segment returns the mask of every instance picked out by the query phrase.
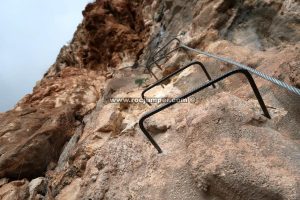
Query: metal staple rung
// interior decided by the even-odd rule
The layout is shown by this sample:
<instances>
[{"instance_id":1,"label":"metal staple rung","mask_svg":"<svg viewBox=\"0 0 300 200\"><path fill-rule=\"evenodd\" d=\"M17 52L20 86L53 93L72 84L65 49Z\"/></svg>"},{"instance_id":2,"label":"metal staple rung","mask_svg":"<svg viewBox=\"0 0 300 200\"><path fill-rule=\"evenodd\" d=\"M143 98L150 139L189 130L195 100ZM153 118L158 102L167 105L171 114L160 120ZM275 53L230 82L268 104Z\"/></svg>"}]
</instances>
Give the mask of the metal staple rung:
<instances>
[{"instance_id":1,"label":"metal staple rung","mask_svg":"<svg viewBox=\"0 0 300 200\"><path fill-rule=\"evenodd\" d=\"M175 37L151 56L151 54L147 62L146 68L151 72L151 68L150 70L151 65L158 61L162 59L167 55L182 48L191 51L208 56L220 61L227 62L240 68L229 72L211 81L208 74L209 82L193 90L186 94L172 100L179 100L183 99L200 91L215 83L224 79L225 78L237 73L243 73L247 78L254 92L264 114L267 118L271 118L266 107L257 87L254 80L251 75L250 72L258 76L290 91L296 94L300 95L300 89L289 85L288 84L273 77L267 75L252 68L237 62L230 59L221 57L216 55L189 47L183 44L179 39ZM171 101L170 103L164 104L160 106L154 110L143 115L139 121L139 125L141 129L145 135L158 151L159 153L163 153L160 147L146 129L143 124L146 119L151 116L175 104L178 101ZM157 55L170 44L170 43L175 40L179 41L179 46L175 49L172 50L156 60L155 61L155 56ZM153 87L169 77L167 76L154 84L142 92L142 96L145 100L144 93ZM184 69L181 69L170 75L171 76ZM150 60L153 62L149 64Z\"/></svg>"},{"instance_id":2,"label":"metal staple rung","mask_svg":"<svg viewBox=\"0 0 300 200\"><path fill-rule=\"evenodd\" d=\"M141 129L145 135L152 144L157 150L160 153L162 153L162 150L151 135L146 129L144 125L144 121L151 116L175 104L179 101L176 100L181 100L186 98L222 80L228 77L237 73L241 73L245 75L248 80L259 103L263 111L265 116L270 119L271 119L271 117L266 107L254 80L248 70L242 69L238 69L227 73L215 79L210 81L205 84L190 91L190 92L179 97L174 98L171 102L164 104L153 110L143 115L139 121L139 125Z\"/></svg>"},{"instance_id":3,"label":"metal staple rung","mask_svg":"<svg viewBox=\"0 0 300 200\"><path fill-rule=\"evenodd\" d=\"M145 95L146 91L147 92L156 86L163 83L165 81L176 75L187 68L195 65L199 65L207 77L210 82L212 79L210 75L203 64L204 63L202 63L198 61L192 61L181 68L170 74L157 81L157 82L153 84L144 90L143 91L141 95L142 99L144 99L148 105L152 105L146 100ZM215 84L212 84L213 88L216 88Z\"/></svg>"}]
</instances>

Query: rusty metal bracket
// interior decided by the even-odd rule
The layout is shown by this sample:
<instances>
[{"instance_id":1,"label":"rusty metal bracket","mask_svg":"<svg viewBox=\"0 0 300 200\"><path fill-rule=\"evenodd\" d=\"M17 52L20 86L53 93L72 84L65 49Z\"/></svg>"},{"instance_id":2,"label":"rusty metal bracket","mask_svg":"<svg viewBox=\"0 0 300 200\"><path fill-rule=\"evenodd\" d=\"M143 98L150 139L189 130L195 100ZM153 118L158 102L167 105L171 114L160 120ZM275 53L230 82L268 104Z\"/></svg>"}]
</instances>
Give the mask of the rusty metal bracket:
<instances>
[{"instance_id":1,"label":"rusty metal bracket","mask_svg":"<svg viewBox=\"0 0 300 200\"><path fill-rule=\"evenodd\" d=\"M257 99L264 114L267 118L271 119L271 117L263 100L258 89L254 80L248 70L242 69L236 69L225 74L198 87L194 89L188 93L175 98L170 102L162 105L155 109L145 114L140 118L139 123L140 128L144 134L156 149L157 149L158 153L162 153L162 149L160 147L150 134L146 129L144 125L144 121L148 118L161 111L171 106L188 97L212 85L226 78L235 74L240 73L244 74L250 84Z\"/></svg>"}]
</instances>

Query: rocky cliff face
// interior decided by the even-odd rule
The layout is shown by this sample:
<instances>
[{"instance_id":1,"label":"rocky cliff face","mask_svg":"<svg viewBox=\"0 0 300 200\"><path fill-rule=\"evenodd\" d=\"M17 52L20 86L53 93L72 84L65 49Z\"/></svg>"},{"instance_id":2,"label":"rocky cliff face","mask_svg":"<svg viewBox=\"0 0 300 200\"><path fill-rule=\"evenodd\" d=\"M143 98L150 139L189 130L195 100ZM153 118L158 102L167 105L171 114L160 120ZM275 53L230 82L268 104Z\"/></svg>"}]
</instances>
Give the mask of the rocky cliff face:
<instances>
[{"instance_id":1,"label":"rocky cliff face","mask_svg":"<svg viewBox=\"0 0 300 200\"><path fill-rule=\"evenodd\" d=\"M163 149L164 154L158 154L145 138L137 123L143 113L154 108L142 103L111 103L110 98L139 98L143 88L156 81L145 69L145 64L150 52L176 35L189 46L231 58L299 88L300 80L300 25L299 2L291 0L212 0L174 0L151 0L143 1L121 0L97 0L87 5L83 12L84 20L78 27L70 44L62 48L55 62L29 95L20 100L13 110L0 114L0 199L56 199L60 200L93 199L263 199L286 199L295 200L300 198L300 151L299 147L300 131L300 97L286 91L265 80L254 77L271 115L271 120L264 117L246 79L241 76L234 76L218 83L215 89L209 88L195 95L192 102L178 104L146 120L146 126ZM157 77L165 76L192 59L201 61L207 68L213 79L234 67L206 57L178 50L161 62L162 70L152 67ZM178 96L207 81L203 73L196 66L185 70L162 87L157 87L146 96L158 98Z\"/></svg>"}]
</instances>

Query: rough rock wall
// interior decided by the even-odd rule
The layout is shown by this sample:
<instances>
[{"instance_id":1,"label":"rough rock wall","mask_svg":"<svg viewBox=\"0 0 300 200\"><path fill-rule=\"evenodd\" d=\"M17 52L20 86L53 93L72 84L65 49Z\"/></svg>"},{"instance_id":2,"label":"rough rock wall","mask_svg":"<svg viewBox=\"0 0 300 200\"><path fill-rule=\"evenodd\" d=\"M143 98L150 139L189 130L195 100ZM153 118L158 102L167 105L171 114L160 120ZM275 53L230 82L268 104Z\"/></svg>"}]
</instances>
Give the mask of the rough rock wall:
<instances>
[{"instance_id":1,"label":"rough rock wall","mask_svg":"<svg viewBox=\"0 0 300 200\"><path fill-rule=\"evenodd\" d=\"M249 0L244 1L234 0L174 0L141 1L121 0L98 0L87 5L83 12L84 18L69 45L63 47L55 63L36 86L31 94L24 97L13 110L0 114L0 199L56 199L60 200L93 199L222 199L300 199L300 159L299 155L300 123L300 98L262 79L255 79L271 115L271 120L264 117L250 87L242 76L235 76L217 84L217 89L209 88L194 96L196 101L179 104L152 117L146 121L146 126L163 149L164 154L158 154L145 138L137 124L141 114L152 108L142 103L110 103L109 98L139 98L144 87L154 82L154 78L144 72L144 64L149 52L162 43L177 35L188 45L234 59L293 85L299 87L300 33L299 2L291 0ZM175 97L208 80L196 66L186 70L166 83L164 88L158 87L149 92L148 97ZM168 74L190 59L201 60L213 78L231 69L229 65L201 56L178 51L162 62L163 71L152 68L158 77ZM140 85L136 80L144 80Z\"/></svg>"},{"instance_id":2,"label":"rough rock wall","mask_svg":"<svg viewBox=\"0 0 300 200\"><path fill-rule=\"evenodd\" d=\"M298 27L299 19L299 5L297 1L287 1L277 0L279 1L247 0L243 1L235 0L225 1L221 0L207 1L209 0L197 1L173 1L163 0L155 6L158 6L156 16L161 16L156 18L156 23L160 23L159 28L163 29L166 35L176 35L183 31L187 33L192 37L195 37L192 46L205 45L205 39L209 40L210 42L220 38L226 39L238 45L247 45L262 50L266 48L279 45L283 43L288 44L292 44L299 41L299 31Z\"/></svg>"},{"instance_id":3,"label":"rough rock wall","mask_svg":"<svg viewBox=\"0 0 300 200\"><path fill-rule=\"evenodd\" d=\"M82 124L82 118L88 113L95 108L97 102L100 98L107 78L105 76L115 68L125 59L135 62L143 48L147 30L144 26L143 19L141 13L142 11L140 2L130 1L101 1L103 0L88 4L83 12L84 18L83 22L79 25L73 39L69 45L62 48L54 65L50 67L44 78L34 87L32 94L26 95L16 106L13 110L1 115L1 148L0 177L6 177L15 179L22 178L33 178L45 173L48 164L52 162L56 162L66 141L69 140L77 126ZM23 157L27 154L33 154L29 157Z\"/></svg>"},{"instance_id":4,"label":"rough rock wall","mask_svg":"<svg viewBox=\"0 0 300 200\"><path fill-rule=\"evenodd\" d=\"M143 20L141 2L135 0L131 1L122 0L118 1L98 0L88 4L83 12L84 20L78 27L70 44L63 47L55 63L46 74L48 76L54 75L62 69L69 66L89 69L106 72L110 68L116 68L118 64L128 61L135 61L131 65L135 64L144 47L143 42L146 38L148 32Z\"/></svg>"}]
</instances>

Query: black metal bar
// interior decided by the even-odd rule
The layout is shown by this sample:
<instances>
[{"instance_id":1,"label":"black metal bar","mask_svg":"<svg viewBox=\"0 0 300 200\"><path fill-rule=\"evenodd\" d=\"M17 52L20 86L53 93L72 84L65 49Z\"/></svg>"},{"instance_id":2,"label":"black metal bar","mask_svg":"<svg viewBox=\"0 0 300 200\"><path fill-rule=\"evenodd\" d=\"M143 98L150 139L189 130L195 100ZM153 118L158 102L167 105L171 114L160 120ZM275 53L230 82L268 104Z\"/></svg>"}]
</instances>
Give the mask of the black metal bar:
<instances>
[{"instance_id":1,"label":"black metal bar","mask_svg":"<svg viewBox=\"0 0 300 200\"><path fill-rule=\"evenodd\" d=\"M154 77L157 81L158 79L154 73L149 69L147 67L148 72L149 70L150 75Z\"/></svg>"},{"instance_id":2,"label":"black metal bar","mask_svg":"<svg viewBox=\"0 0 300 200\"><path fill-rule=\"evenodd\" d=\"M163 59L167 56L173 52L178 50L179 49L183 47L178 47L174 49L167 53L162 57L158 59L153 61L151 64L146 64L146 68L149 72L151 76L152 75L157 81L158 79L151 69L151 67L153 64L157 64L156 65L160 70L162 70L161 66L159 66L157 62L158 62ZM161 84L162 88L164 88L163 84L162 86ZM148 63L148 61L146 62Z\"/></svg>"},{"instance_id":3,"label":"black metal bar","mask_svg":"<svg viewBox=\"0 0 300 200\"><path fill-rule=\"evenodd\" d=\"M162 47L151 56L153 59L154 59L156 55L157 55L162 51L174 41L175 41L175 40L179 42L179 44L181 44L181 40L180 40L176 37L172 39L168 42Z\"/></svg>"},{"instance_id":4,"label":"black metal bar","mask_svg":"<svg viewBox=\"0 0 300 200\"><path fill-rule=\"evenodd\" d=\"M157 67L157 62L158 62L166 57L166 56L179 49L183 47L180 46L178 47L165 54L161 57L160 58L155 60L155 56L158 54L168 46L175 40L179 42L179 44L181 44L181 40L180 40L176 37L175 37L168 42L162 47L152 55L151 54L146 63L146 67L150 73L150 74L154 74L153 73L151 69L151 66L155 63ZM152 60L152 61L149 65L150 60ZM160 66L159 68L162 70Z\"/></svg>"},{"instance_id":5,"label":"black metal bar","mask_svg":"<svg viewBox=\"0 0 300 200\"><path fill-rule=\"evenodd\" d=\"M151 76L153 76L158 82L158 79L156 75L154 74L150 68L146 68L149 72ZM165 88L163 87L165 86L161 85L162 88ZM159 68L162 70L160 67Z\"/></svg>"},{"instance_id":6,"label":"black metal bar","mask_svg":"<svg viewBox=\"0 0 300 200\"><path fill-rule=\"evenodd\" d=\"M170 44L173 40L177 40L180 44L181 40L176 37L183 35L181 34L177 34L179 35L173 35L163 36L159 36L160 40L167 37L172 37L172 38L169 42ZM155 38L154 36L148 43L148 45L151 45L154 40L157 39L157 34ZM151 57L153 51L150 50L150 58L149 56L148 61ZM160 49L163 47L158 46L156 49ZM154 50L155 52L155 48Z\"/></svg>"},{"instance_id":7,"label":"black metal bar","mask_svg":"<svg viewBox=\"0 0 300 200\"><path fill-rule=\"evenodd\" d=\"M169 107L186 98L210 86L213 84L218 82L230 76L235 74L240 73L244 74L248 80L263 111L265 116L270 119L271 119L271 117L266 107L257 87L254 80L251 75L247 70L241 69L236 69L225 74L195 89L194 89L188 93L176 98L174 98L171 102L164 104L160 106L154 110L149 112L142 116L140 120L139 121L139 125L141 129L145 135L156 149L157 149L158 153L162 153L162 149L160 147L156 142L151 135L146 129L144 125L144 121L151 116Z\"/></svg>"},{"instance_id":8,"label":"black metal bar","mask_svg":"<svg viewBox=\"0 0 300 200\"><path fill-rule=\"evenodd\" d=\"M153 64L158 62L162 60L167 56L172 53L182 48L181 46L178 47L168 52L161 57L157 58L159 59L154 60L149 64L145 67L150 68L151 68L151 67Z\"/></svg>"},{"instance_id":9,"label":"black metal bar","mask_svg":"<svg viewBox=\"0 0 300 200\"><path fill-rule=\"evenodd\" d=\"M172 73L161 79L144 90L141 95L143 99L147 102L148 105L152 105L146 100L145 95L145 93L158 85L162 84L164 81L172 77L182 71L189 67L193 66L194 65L199 65L202 69L206 75L208 79L208 80L212 80L212 79L205 67L201 62L197 61L194 61L190 63L179 69ZM213 87L216 88L215 84L212 84Z\"/></svg>"},{"instance_id":10,"label":"black metal bar","mask_svg":"<svg viewBox=\"0 0 300 200\"><path fill-rule=\"evenodd\" d=\"M151 67L154 63L160 70L162 70L161 66L156 62L158 62L166 57L170 54L182 48L181 46L178 47L172 50L165 54L163 54L165 55L161 57L156 60L152 61L149 65L148 61L149 63L149 58L147 61L146 68L152 76L154 76L157 81L158 79L152 71L151 68ZM188 53L187 52L186 50L186 54L190 57ZM161 84L162 88L164 88L163 84L162 86Z\"/></svg>"},{"instance_id":11,"label":"black metal bar","mask_svg":"<svg viewBox=\"0 0 300 200\"><path fill-rule=\"evenodd\" d=\"M150 67L154 62L151 63L151 65L149 65L150 60L153 61L155 60L155 56L161 52L162 51L168 46L175 40L179 42L180 45L181 41L176 37L175 37L168 42L162 47L153 54L151 51L150 54L149 58L148 58L146 63L146 67Z\"/></svg>"},{"instance_id":12,"label":"black metal bar","mask_svg":"<svg viewBox=\"0 0 300 200\"><path fill-rule=\"evenodd\" d=\"M157 67L161 70L163 69L159 66L158 65L157 61L158 62L163 59L168 55L177 50L181 48L182 47L179 47L177 48L173 50L172 50L166 54L162 57L152 62L151 64L146 64L146 68L149 72L150 74L154 76L156 80L158 80L154 73L152 72L151 67L154 63L155 63ZM148 61L146 62L148 63Z\"/></svg>"},{"instance_id":13,"label":"black metal bar","mask_svg":"<svg viewBox=\"0 0 300 200\"><path fill-rule=\"evenodd\" d=\"M155 65L161 70L162 70L161 66L156 62L155 61Z\"/></svg>"}]
</instances>

